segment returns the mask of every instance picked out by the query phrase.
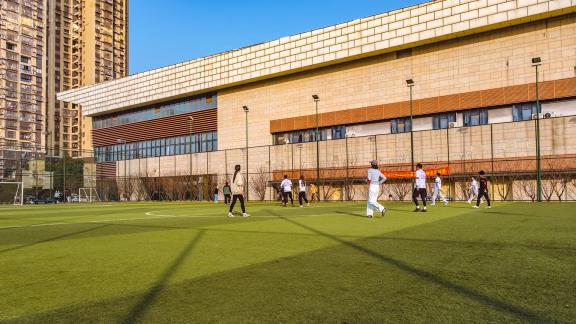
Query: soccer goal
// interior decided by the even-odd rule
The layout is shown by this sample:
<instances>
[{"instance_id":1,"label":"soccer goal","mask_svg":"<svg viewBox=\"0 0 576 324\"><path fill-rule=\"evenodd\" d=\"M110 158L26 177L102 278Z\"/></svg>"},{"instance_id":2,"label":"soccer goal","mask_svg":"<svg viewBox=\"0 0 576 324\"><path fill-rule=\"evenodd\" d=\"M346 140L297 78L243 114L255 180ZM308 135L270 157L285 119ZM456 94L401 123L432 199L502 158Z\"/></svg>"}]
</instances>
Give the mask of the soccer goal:
<instances>
[{"instance_id":1,"label":"soccer goal","mask_svg":"<svg viewBox=\"0 0 576 324\"><path fill-rule=\"evenodd\" d=\"M88 203L97 202L101 202L101 200L97 191L95 188L80 188L79 191L78 197L79 202L90 202Z\"/></svg>"},{"instance_id":2,"label":"soccer goal","mask_svg":"<svg viewBox=\"0 0 576 324\"><path fill-rule=\"evenodd\" d=\"M23 205L24 203L24 193L23 182L0 182L0 204L4 204Z\"/></svg>"}]
</instances>

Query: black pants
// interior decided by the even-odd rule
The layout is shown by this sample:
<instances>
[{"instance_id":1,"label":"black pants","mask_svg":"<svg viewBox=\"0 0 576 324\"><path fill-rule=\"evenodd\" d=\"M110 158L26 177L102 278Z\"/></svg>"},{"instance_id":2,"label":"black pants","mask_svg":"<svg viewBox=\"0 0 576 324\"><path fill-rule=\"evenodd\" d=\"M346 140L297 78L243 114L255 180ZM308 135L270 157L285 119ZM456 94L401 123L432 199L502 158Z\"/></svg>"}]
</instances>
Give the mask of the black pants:
<instances>
[{"instance_id":1,"label":"black pants","mask_svg":"<svg viewBox=\"0 0 576 324\"><path fill-rule=\"evenodd\" d=\"M231 199L231 195L229 194L224 194L225 204L226 204L230 203Z\"/></svg>"},{"instance_id":2,"label":"black pants","mask_svg":"<svg viewBox=\"0 0 576 324\"><path fill-rule=\"evenodd\" d=\"M306 192L304 190L303 192L299 192L298 199L299 199L299 203L302 207L302 203L303 199L308 205L309 202L306 196Z\"/></svg>"},{"instance_id":3,"label":"black pants","mask_svg":"<svg viewBox=\"0 0 576 324\"><path fill-rule=\"evenodd\" d=\"M417 207L419 206L418 197L418 195L421 199L423 203L423 206L426 207L427 190L424 188L415 188L413 192L413 201Z\"/></svg>"},{"instance_id":4,"label":"black pants","mask_svg":"<svg viewBox=\"0 0 576 324\"><path fill-rule=\"evenodd\" d=\"M292 192L283 192L283 203L285 206L288 202L288 198L290 198L291 203L293 206L293 197Z\"/></svg>"},{"instance_id":5,"label":"black pants","mask_svg":"<svg viewBox=\"0 0 576 324\"><path fill-rule=\"evenodd\" d=\"M232 202L229 209L229 212L232 212L236 203L237 200L239 200L241 205L242 212L244 213L246 212L245 209L244 198L242 194L237 194L239 195L234 194L236 195L233 195Z\"/></svg>"},{"instance_id":6,"label":"black pants","mask_svg":"<svg viewBox=\"0 0 576 324\"><path fill-rule=\"evenodd\" d=\"M488 206L491 206L491 202L489 197L488 190L484 189L485 190L481 189L480 190L477 198L477 202L476 206L479 206L481 201L481 198L484 197L487 202Z\"/></svg>"}]
</instances>

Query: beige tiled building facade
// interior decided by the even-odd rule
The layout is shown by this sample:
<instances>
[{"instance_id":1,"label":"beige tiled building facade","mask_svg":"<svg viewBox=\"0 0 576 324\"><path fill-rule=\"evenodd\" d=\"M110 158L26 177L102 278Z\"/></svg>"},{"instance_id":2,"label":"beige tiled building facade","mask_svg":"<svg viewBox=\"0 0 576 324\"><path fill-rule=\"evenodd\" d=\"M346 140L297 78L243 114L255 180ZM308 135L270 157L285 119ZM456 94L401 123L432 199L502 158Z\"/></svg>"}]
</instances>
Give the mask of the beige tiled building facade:
<instances>
[{"instance_id":1,"label":"beige tiled building facade","mask_svg":"<svg viewBox=\"0 0 576 324\"><path fill-rule=\"evenodd\" d=\"M167 177L182 174L206 175L228 173L234 163L247 164L250 174L259 174L264 168L274 179L277 172L312 172L316 167L316 126L320 131L320 156L324 177L341 177L337 169L341 165L364 167L372 158L378 158L391 168L410 170L410 131L414 130L415 159L441 168L458 159L458 166L450 165L454 173L469 173L471 166L486 167L485 161L534 157L534 119L537 112L534 57L540 58L538 98L542 100L543 153L550 157L576 155L576 147L570 139L576 134L576 86L576 0L446 0L431 2L304 33L99 84L58 93L59 100L81 105L86 113L94 118L94 143L96 157L104 170L120 175ZM491 168L495 171L513 168L513 164L502 162ZM250 149L248 158L245 151L247 130ZM312 95L319 95L318 114ZM355 176L355 171L346 170L346 177ZM413 88L408 88L406 80L414 80ZM244 105L249 109L247 126Z\"/></svg>"},{"instance_id":2,"label":"beige tiled building facade","mask_svg":"<svg viewBox=\"0 0 576 324\"><path fill-rule=\"evenodd\" d=\"M128 13L127 0L0 0L0 179L9 179L14 176L14 170L24 167L26 161L39 154L80 157L81 151L92 148L90 136L91 122L89 118L84 121L81 106L56 100L56 93L75 88L126 76L128 71L127 52Z\"/></svg>"}]
</instances>

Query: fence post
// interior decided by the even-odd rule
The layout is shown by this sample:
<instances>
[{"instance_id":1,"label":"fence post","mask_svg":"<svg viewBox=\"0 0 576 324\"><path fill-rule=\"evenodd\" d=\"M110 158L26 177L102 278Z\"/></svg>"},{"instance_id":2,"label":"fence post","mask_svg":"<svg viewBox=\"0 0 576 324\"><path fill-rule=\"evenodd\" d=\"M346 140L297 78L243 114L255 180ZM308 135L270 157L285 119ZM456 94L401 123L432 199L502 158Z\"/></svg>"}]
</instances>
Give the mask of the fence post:
<instances>
[{"instance_id":1,"label":"fence post","mask_svg":"<svg viewBox=\"0 0 576 324\"><path fill-rule=\"evenodd\" d=\"M453 182L452 177L452 173L450 167L450 149L449 130L451 128L446 128L446 134L447 154L447 163L449 175L448 179L449 185L448 197L452 197L452 186ZM455 196L454 199L452 200L455 200Z\"/></svg>"}]
</instances>

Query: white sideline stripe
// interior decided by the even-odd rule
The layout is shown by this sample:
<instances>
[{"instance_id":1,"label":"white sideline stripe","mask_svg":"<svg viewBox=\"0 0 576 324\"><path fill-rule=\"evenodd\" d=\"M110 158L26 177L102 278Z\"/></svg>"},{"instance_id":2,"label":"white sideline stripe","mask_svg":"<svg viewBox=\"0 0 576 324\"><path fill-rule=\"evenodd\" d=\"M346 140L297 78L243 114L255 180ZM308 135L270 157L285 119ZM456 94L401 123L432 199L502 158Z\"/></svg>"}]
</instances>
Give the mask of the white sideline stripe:
<instances>
[{"instance_id":1,"label":"white sideline stripe","mask_svg":"<svg viewBox=\"0 0 576 324\"><path fill-rule=\"evenodd\" d=\"M18 225L4 227L0 227L0 230L9 229L14 229L30 227L56 226L63 225L88 224L98 223L113 222L120 222L124 221L126 222L140 220L158 219L165 218L227 218L226 215L221 215L201 216L203 215L196 216L184 215L180 216L174 215L154 215L157 211L152 211L144 214L149 217L145 217L124 219L98 220L82 222L69 222L47 223L36 224ZM282 216L252 216L249 218L278 218ZM285 216L288 217L322 217L328 215L308 215L306 216ZM239 216L235 218L243 218Z\"/></svg>"}]
</instances>

